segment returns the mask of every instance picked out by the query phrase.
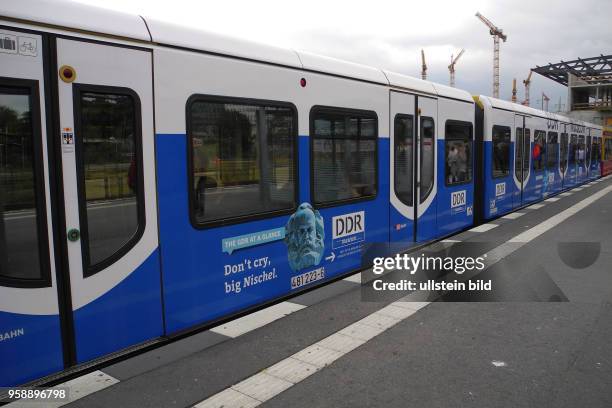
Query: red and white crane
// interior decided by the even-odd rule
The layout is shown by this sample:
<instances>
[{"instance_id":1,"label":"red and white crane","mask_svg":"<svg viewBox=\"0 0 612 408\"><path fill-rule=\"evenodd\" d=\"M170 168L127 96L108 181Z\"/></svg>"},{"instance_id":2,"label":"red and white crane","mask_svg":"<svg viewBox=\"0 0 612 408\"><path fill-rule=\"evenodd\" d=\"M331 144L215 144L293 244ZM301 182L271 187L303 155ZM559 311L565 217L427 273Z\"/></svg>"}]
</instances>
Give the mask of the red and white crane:
<instances>
[{"instance_id":1,"label":"red and white crane","mask_svg":"<svg viewBox=\"0 0 612 408\"><path fill-rule=\"evenodd\" d=\"M477 11L476 15L484 24L488 26L490 33L493 37L494 43L493 73L493 97L499 98L499 41L501 38L504 42L507 40L507 36L503 34L503 30L497 27L491 22Z\"/></svg>"},{"instance_id":2,"label":"red and white crane","mask_svg":"<svg viewBox=\"0 0 612 408\"><path fill-rule=\"evenodd\" d=\"M451 57L451 62L449 66L448 67L450 75L450 85L451 87L455 87L455 66L460 57L462 56L465 51L465 49L461 49L457 56L454 59L452 54Z\"/></svg>"}]
</instances>

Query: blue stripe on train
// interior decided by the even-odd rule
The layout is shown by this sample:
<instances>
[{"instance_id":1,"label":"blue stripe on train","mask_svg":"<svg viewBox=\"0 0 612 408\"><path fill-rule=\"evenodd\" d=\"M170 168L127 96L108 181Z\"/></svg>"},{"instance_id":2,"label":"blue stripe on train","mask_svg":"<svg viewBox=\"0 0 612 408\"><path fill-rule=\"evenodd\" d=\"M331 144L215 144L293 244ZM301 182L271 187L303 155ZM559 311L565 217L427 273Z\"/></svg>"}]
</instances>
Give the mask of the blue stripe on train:
<instances>
[{"instance_id":1,"label":"blue stripe on train","mask_svg":"<svg viewBox=\"0 0 612 408\"><path fill-rule=\"evenodd\" d=\"M62 348L58 315L30 315L0 312L0 335L2 339L0 343L0 387L16 386L30 381L63 370Z\"/></svg>"},{"instance_id":2,"label":"blue stripe on train","mask_svg":"<svg viewBox=\"0 0 612 408\"><path fill-rule=\"evenodd\" d=\"M292 289L292 277L324 267L324 281L361 266L361 253L357 249L360 242L383 243L388 242L389 209L388 205L389 139L378 138L378 194L375 199L320 209L324 224L325 248L321 262L317 265L295 272L289 267L287 246L282 239L242 248L230 253L222 251L222 242L236 237L247 236L285 227L290 215L248 221L243 223L197 230L190 224L187 185L187 150L185 134L158 134L156 138L161 247L166 325L167 332L171 333L233 314L290 293L305 286ZM332 240L332 217L365 211L365 232L351 237L355 242L347 244L350 240ZM299 136L299 202L310 202L310 178L309 139L305 136ZM263 263L265 267L255 267L254 262Z\"/></svg>"},{"instance_id":3,"label":"blue stripe on train","mask_svg":"<svg viewBox=\"0 0 612 408\"><path fill-rule=\"evenodd\" d=\"M77 362L81 363L146 341L163 335L160 281L160 267L159 252L157 248L138 268L111 290L92 302L75 311L74 316L77 350Z\"/></svg>"}]
</instances>

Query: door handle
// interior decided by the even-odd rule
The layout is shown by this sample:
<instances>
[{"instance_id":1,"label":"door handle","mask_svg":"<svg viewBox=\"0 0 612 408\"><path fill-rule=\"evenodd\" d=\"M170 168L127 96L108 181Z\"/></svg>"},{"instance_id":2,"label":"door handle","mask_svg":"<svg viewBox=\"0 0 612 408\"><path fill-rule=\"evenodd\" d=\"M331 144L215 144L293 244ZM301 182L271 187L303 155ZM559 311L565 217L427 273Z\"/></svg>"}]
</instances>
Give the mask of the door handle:
<instances>
[{"instance_id":1,"label":"door handle","mask_svg":"<svg viewBox=\"0 0 612 408\"><path fill-rule=\"evenodd\" d=\"M80 232L78 229L72 228L74 229L70 229L67 233L67 239L71 242L75 242L79 240L80 238Z\"/></svg>"}]
</instances>

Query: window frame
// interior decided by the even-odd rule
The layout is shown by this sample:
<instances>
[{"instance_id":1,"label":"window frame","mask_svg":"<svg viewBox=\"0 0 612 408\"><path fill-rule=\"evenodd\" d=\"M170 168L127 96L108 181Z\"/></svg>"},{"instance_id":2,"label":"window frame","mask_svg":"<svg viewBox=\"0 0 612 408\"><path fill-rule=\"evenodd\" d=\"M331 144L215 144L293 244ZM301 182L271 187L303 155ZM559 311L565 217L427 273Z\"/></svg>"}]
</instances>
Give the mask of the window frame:
<instances>
[{"instance_id":1,"label":"window frame","mask_svg":"<svg viewBox=\"0 0 612 408\"><path fill-rule=\"evenodd\" d=\"M414 115L401 113L397 113L393 120L394 137L393 144L393 164L394 184L393 186L395 197L406 206L410 207L414 207L415 185L415 142L416 138L415 125L415 120ZM412 175L410 182L411 188L410 201L409 203L404 200L403 196L398 195L397 188L397 169L396 156L397 134L395 134L395 124L398 119L410 119L412 122L412 132L411 136L412 140L411 157L411 163L412 167L411 171Z\"/></svg>"},{"instance_id":2,"label":"window frame","mask_svg":"<svg viewBox=\"0 0 612 408\"><path fill-rule=\"evenodd\" d=\"M142 140L142 114L140 97L133 89L123 87L89 84L72 84L75 139L75 160L76 164L80 235L83 271L84 278L90 277L107 268L115 263L129 252L141 239L146 228L145 196L144 185L144 164ZM137 201L137 215L138 227L132 237L121 247L116 250L113 254L94 264L90 264L89 237L89 229L87 213L84 162L84 147L82 134L81 111L81 94L86 93L112 94L131 97L134 103L134 126L135 130L134 145L135 158L138 160L136 168L136 179L138 188Z\"/></svg>"},{"instance_id":3,"label":"window frame","mask_svg":"<svg viewBox=\"0 0 612 408\"><path fill-rule=\"evenodd\" d=\"M499 179L506 178L510 176L512 172L512 147L512 142L511 138L512 134L512 129L510 126L502 125L496 125L494 124L492 128L491 139L491 164L492 162L491 171L491 175L492 179ZM493 139L493 134L496 128L504 128L508 129L508 144L509 142L508 151L508 166L507 173L504 175L495 176L494 163L493 164L494 158L495 142Z\"/></svg>"},{"instance_id":4,"label":"window frame","mask_svg":"<svg viewBox=\"0 0 612 408\"><path fill-rule=\"evenodd\" d=\"M50 255L50 249L48 233L47 201L45 195L44 167L41 120L45 119L41 117L39 80L35 80L6 77L0 77L0 90L8 89L26 90L30 92L24 94L30 96L30 110L32 129L32 158L34 162L32 167L33 175L33 184L35 196L35 204L37 224L36 229L37 235L40 272L40 278L32 279L18 278L2 275L0 270L0 286L15 288L43 288L52 286Z\"/></svg>"},{"instance_id":5,"label":"window frame","mask_svg":"<svg viewBox=\"0 0 612 408\"><path fill-rule=\"evenodd\" d=\"M239 224L257 220L269 219L294 213L299 205L299 148L299 120L297 107L291 102L262 99L204 94L197 93L191 95L185 103L186 133L187 171L188 212L191 226L197 230L205 230L222 226ZM291 110L295 125L291 135L293 143L293 162L294 181L293 204L291 208L268 211L252 214L223 218L210 221L199 222L195 216L194 205L195 195L193 189L194 182L193 171L193 147L191 111L192 105L198 102L208 102L212 103L263 106L273 106L287 108Z\"/></svg>"},{"instance_id":6,"label":"window frame","mask_svg":"<svg viewBox=\"0 0 612 408\"><path fill-rule=\"evenodd\" d=\"M310 196L311 202L314 208L327 208L366 201L374 200L378 197L379 191L379 141L378 116L376 112L372 110L367 110L348 108L319 105L315 105L310 109L309 118L309 148ZM375 136L373 138L359 139L360 140L374 140L375 169L374 182L375 194L353 198L329 201L320 203L315 201L314 170L314 156L313 151L315 138L314 133L315 129L314 125L315 119L315 115L321 112L344 115L349 114L360 115L360 117L366 117L370 116L374 121Z\"/></svg>"},{"instance_id":7,"label":"window frame","mask_svg":"<svg viewBox=\"0 0 612 408\"><path fill-rule=\"evenodd\" d=\"M452 119L446 119L444 126L445 133L444 134L444 171L445 187L450 188L464 185L473 183L474 177L474 127L472 122L458 120ZM448 181L448 175L446 172L447 168L446 161L446 144L448 140L448 135L447 128L449 124L464 125L469 125L470 131L470 156L468 162L470 166L470 178L467 180L462 182L450 183Z\"/></svg>"},{"instance_id":8,"label":"window frame","mask_svg":"<svg viewBox=\"0 0 612 408\"><path fill-rule=\"evenodd\" d=\"M418 141L419 145L418 156L418 180L417 184L418 188L418 203L423 204L428 198L436 184L436 153L437 135L436 122L432 116L423 116L419 115L418 132ZM422 186L423 160L424 155L423 152L423 122L427 119L432 121L434 132L432 143L432 181L424 196L421 189Z\"/></svg>"}]
</instances>

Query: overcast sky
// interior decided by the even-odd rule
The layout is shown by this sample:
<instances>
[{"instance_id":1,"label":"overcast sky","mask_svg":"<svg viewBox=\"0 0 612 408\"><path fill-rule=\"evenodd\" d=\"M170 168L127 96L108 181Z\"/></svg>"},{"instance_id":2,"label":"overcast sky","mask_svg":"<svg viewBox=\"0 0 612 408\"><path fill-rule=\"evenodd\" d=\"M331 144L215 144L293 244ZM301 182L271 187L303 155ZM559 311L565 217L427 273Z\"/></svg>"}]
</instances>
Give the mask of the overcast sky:
<instances>
[{"instance_id":1,"label":"overcast sky","mask_svg":"<svg viewBox=\"0 0 612 408\"><path fill-rule=\"evenodd\" d=\"M445 84L449 81L448 65L451 55L464 47L466 51L456 66L456 86L477 94L492 95L492 73L493 41L485 25L473 15L478 10L504 31L509 40L501 44L500 97L510 99L513 78L517 78L519 101L525 97L522 82L532 66L612 53L612 0L545 0L503 0L499 1L457 0L394 1L390 0L350 1L316 0L301 2L286 0L229 0L217 1L175 0L159 2L148 0L77 0L82 3L129 12L265 43L302 50L383 68L420 78L420 48L425 50L428 68L428 79ZM552 98L548 110L558 110L559 97L566 104L567 88L534 73L531 88L531 105L539 107L542 91Z\"/></svg>"}]
</instances>

